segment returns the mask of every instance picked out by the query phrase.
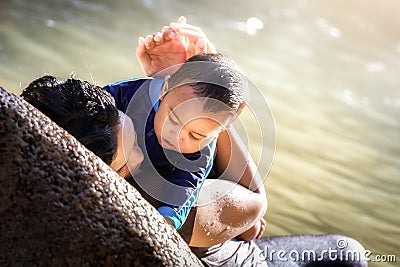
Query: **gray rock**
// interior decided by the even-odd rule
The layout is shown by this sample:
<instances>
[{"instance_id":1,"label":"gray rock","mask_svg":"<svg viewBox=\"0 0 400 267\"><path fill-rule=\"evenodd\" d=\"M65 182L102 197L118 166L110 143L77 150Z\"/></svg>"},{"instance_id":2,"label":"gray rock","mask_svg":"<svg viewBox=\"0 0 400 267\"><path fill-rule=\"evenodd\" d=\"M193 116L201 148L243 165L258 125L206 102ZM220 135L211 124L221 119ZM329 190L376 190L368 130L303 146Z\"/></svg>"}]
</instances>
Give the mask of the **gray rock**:
<instances>
[{"instance_id":1,"label":"gray rock","mask_svg":"<svg viewBox=\"0 0 400 267\"><path fill-rule=\"evenodd\" d=\"M201 266L200 262L190 251L187 245L175 231L165 223L161 215L131 186L114 172L103 162L66 132L37 110L23 100L0 87L0 266L191 266Z\"/></svg>"}]
</instances>

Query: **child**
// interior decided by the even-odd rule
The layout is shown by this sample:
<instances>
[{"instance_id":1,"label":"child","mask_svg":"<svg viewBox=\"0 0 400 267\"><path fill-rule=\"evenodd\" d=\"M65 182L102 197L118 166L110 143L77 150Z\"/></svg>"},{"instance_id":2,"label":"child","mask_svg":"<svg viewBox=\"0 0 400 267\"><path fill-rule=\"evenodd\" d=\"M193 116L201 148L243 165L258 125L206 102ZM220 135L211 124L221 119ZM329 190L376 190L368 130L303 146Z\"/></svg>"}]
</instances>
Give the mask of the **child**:
<instances>
[{"instance_id":1,"label":"child","mask_svg":"<svg viewBox=\"0 0 400 267\"><path fill-rule=\"evenodd\" d=\"M267 207L266 195L262 180L258 172L257 167L240 138L232 128L220 133L217 142L217 148L218 152L215 159L212 172L214 177L220 177L220 179L206 179L207 185L202 187L197 204L193 229L191 236L190 245L205 247L222 242L238 235L243 239L248 241L261 237L264 231L266 222L263 217ZM182 16L177 22L163 27L161 32L139 38L139 42L136 48L136 55L139 62L146 75L162 76L171 72L170 66L184 62L186 58L201 53L215 53L216 49L199 27L186 23L186 18ZM183 232L188 229L191 219L185 226ZM210 224L210 219L217 223Z\"/></svg>"},{"instance_id":2,"label":"child","mask_svg":"<svg viewBox=\"0 0 400 267\"><path fill-rule=\"evenodd\" d=\"M245 103L244 97L246 81L239 68L233 61L220 54L204 54L194 56L187 61L174 73L164 79L158 78L133 79L118 82L104 87L115 98L117 107L131 117L137 132L139 145L143 151L144 159L139 172L134 175L134 182L137 188L142 188L141 192L176 229L180 228L186 219L189 211L195 201L199 189L212 168L218 134L231 124L240 113Z\"/></svg>"}]
</instances>

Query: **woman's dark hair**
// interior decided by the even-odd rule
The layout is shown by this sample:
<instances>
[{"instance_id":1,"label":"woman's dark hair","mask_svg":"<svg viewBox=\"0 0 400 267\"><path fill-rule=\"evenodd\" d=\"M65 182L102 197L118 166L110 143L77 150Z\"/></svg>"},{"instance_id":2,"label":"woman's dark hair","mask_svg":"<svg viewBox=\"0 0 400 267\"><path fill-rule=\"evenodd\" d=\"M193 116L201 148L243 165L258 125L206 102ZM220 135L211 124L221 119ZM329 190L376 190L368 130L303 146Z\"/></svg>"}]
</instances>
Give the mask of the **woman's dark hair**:
<instances>
[{"instance_id":1,"label":"woman's dark hair","mask_svg":"<svg viewBox=\"0 0 400 267\"><path fill-rule=\"evenodd\" d=\"M117 139L119 119L118 111L112 96L100 87L85 81L71 78L65 81L56 78L52 76L44 76L33 81L22 92L21 97L31 104L76 138L80 142L99 157L107 164L111 163L117 147Z\"/></svg>"}]
</instances>

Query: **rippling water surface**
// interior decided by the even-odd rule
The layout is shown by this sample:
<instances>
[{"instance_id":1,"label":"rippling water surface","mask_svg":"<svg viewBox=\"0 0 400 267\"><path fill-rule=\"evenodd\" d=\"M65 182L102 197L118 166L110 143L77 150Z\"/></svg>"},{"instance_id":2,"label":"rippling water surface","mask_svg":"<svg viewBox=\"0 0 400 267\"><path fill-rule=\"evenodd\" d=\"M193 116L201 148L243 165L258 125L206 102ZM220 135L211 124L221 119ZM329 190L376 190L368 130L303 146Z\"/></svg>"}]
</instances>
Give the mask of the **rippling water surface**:
<instances>
[{"instance_id":1,"label":"rippling water surface","mask_svg":"<svg viewBox=\"0 0 400 267\"><path fill-rule=\"evenodd\" d=\"M0 4L0 84L18 94L33 79L46 73L65 78L75 71L78 77L102 84L124 78L143 75L133 53L138 36L157 31L163 25L185 14L191 23L201 26L220 51L234 58L255 83L269 102L276 124L276 152L274 162L265 182L269 201L267 235L338 233L350 236L358 240L374 254L396 255L399 262L400 218L400 19L400 2L396 0L282 1L210 1L143 0L139 1L91 1L75 0L53 1L3 0ZM254 157L260 161L260 170L265 176L269 168L268 160L259 155L262 149L270 152L274 145L263 143L253 117L248 112L243 116ZM254 97L249 104L259 115L268 109L262 98ZM371 266L395 266L394 263L371 263Z\"/></svg>"}]
</instances>

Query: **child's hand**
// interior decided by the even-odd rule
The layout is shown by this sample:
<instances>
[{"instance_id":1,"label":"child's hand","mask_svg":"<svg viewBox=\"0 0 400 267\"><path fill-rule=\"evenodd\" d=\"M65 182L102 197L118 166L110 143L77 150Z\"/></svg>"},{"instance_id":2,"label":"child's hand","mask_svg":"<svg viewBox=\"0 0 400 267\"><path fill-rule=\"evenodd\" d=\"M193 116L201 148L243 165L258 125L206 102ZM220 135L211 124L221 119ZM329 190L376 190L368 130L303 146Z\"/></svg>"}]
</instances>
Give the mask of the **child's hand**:
<instances>
[{"instance_id":1,"label":"child's hand","mask_svg":"<svg viewBox=\"0 0 400 267\"><path fill-rule=\"evenodd\" d=\"M255 239L258 239L262 237L263 233L265 230L266 224L266 220L263 218L261 218L259 222L260 225L259 232L256 236Z\"/></svg>"},{"instance_id":2,"label":"child's hand","mask_svg":"<svg viewBox=\"0 0 400 267\"><path fill-rule=\"evenodd\" d=\"M189 58L196 54L207 53L216 53L216 50L214 46L208 39L204 33L200 28L186 23L186 17L181 16L176 23L171 23L170 27L164 26L161 32L158 32L153 35L148 35L144 38L140 37L135 53L142 68L146 75L151 76L167 68L175 65L184 63Z\"/></svg>"},{"instance_id":3,"label":"child's hand","mask_svg":"<svg viewBox=\"0 0 400 267\"><path fill-rule=\"evenodd\" d=\"M175 30L167 26L163 26L162 32L158 32L153 35L148 35L144 38L139 36L139 41L135 51L138 60L143 70L147 76L151 76L169 67L179 64L184 63L186 59L186 44L184 38L179 36L178 35ZM183 22L184 21L180 18L177 23Z\"/></svg>"},{"instance_id":4,"label":"child's hand","mask_svg":"<svg viewBox=\"0 0 400 267\"><path fill-rule=\"evenodd\" d=\"M241 238L245 241L252 241L250 240L261 238L263 233L265 229L266 222L264 218L262 218L254 224L251 228L240 235L240 239Z\"/></svg>"},{"instance_id":5,"label":"child's hand","mask_svg":"<svg viewBox=\"0 0 400 267\"><path fill-rule=\"evenodd\" d=\"M209 40L205 34L200 27L192 25L186 23L186 18L182 16L179 18L178 23L170 23L170 27L178 33L181 37L185 37L186 47L186 59L198 54L205 53L215 53L217 52L215 47Z\"/></svg>"}]
</instances>

